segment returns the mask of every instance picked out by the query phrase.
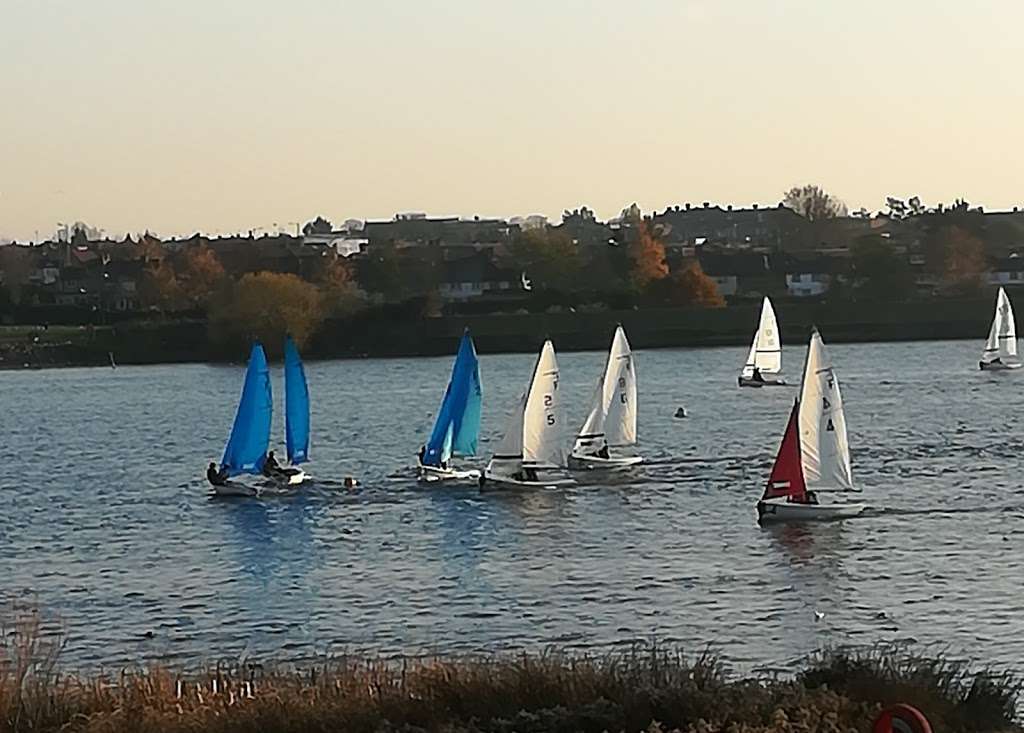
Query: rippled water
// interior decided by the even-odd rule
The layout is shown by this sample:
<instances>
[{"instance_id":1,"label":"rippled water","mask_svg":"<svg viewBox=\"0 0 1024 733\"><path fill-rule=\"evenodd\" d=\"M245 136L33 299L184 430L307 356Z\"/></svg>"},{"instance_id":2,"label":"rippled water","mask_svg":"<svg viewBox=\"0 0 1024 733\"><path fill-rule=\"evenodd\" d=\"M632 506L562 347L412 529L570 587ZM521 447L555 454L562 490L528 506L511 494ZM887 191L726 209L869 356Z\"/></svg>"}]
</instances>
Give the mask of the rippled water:
<instances>
[{"instance_id":1,"label":"rippled water","mask_svg":"<svg viewBox=\"0 0 1024 733\"><path fill-rule=\"evenodd\" d=\"M67 662L84 668L160 659L187 665L242 653L296 659L329 651L446 652L542 646L603 647L656 636L698 650L710 643L738 667L784 667L820 645L898 640L940 644L989 662L1013 665L1024 653L1024 620L1019 612L1024 509L1020 478L1024 441L1019 417L1024 375L977 372L977 342L830 346L844 390L855 475L873 509L862 518L840 524L759 529L753 510L785 424L795 389L737 390L734 378L745 348L638 351L641 450L650 461L633 482L508 495L459 488L423 489L407 478L448 376L450 359L337 361L306 364L314 402L313 475L335 481L351 473L365 485L357 494L322 485L292 498L211 501L202 477L207 460L219 458L241 386L241 367L179 366L4 373L0 422L9 469L0 481L0 602L37 605L68 632ZM485 435L495 442L509 404L529 376L533 355L482 356ZM603 353L561 354L562 386L573 424L581 420ZM788 347L786 372L797 382L803 349ZM672 419L678 405L686 405L690 418Z\"/></svg>"}]
</instances>

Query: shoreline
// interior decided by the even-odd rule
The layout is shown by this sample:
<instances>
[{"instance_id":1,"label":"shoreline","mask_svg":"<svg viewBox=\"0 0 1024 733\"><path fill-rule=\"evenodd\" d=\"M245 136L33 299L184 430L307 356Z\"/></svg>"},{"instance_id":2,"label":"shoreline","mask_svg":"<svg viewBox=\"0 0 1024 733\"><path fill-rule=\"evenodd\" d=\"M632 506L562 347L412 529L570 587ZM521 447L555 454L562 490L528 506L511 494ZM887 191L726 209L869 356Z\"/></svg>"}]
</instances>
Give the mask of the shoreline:
<instances>
[{"instance_id":1,"label":"shoreline","mask_svg":"<svg viewBox=\"0 0 1024 733\"><path fill-rule=\"evenodd\" d=\"M201 730L242 731L405 731L420 733L493 733L565 731L630 731L706 733L864 730L883 708L900 703L912 705L926 715L935 731L997 733L1021 730L1016 721L1021 681L1008 673L974 668L953 659L914 656L905 650L878 647L866 652L824 651L807 660L791 675L736 676L710 652L694 655L653 642L613 652L590 654L566 652L552 646L542 653L392 658L353 655L304 664L265 665L244 659L183 674L157 664L110 674L63 674L58 663L60 642L43 639L36 619L16 623L14 633L0 643L0 719L24 730L93 732L129 729L143 732Z\"/></svg>"},{"instance_id":2,"label":"shoreline","mask_svg":"<svg viewBox=\"0 0 1024 733\"><path fill-rule=\"evenodd\" d=\"M635 350L749 346L756 326L757 309L745 305L714 309L667 308L615 311L456 315L416 319L384 319L370 312L347 319L326 321L302 351L306 360L451 356L465 327L470 329L480 354L533 353L547 337L552 339L560 352L605 350L616 325L623 325ZM205 320L130 321L102 326L8 326L0 330L0 370L14 370L71 367L110 367L111 354L117 365L198 363L221 364L240 363L246 349L210 342ZM783 344L803 345L812 327L817 326L829 343L865 343L943 340L976 340L981 345L989 329L992 303L987 299L858 304L842 303L780 303L777 308Z\"/></svg>"}]
</instances>

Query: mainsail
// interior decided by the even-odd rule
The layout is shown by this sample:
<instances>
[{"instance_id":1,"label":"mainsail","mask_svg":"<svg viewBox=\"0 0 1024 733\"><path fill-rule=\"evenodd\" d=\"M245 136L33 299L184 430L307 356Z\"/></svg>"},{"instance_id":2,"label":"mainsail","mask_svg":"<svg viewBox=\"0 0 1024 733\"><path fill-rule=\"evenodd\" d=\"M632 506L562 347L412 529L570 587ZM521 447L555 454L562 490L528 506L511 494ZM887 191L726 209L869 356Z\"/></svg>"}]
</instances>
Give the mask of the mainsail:
<instances>
[{"instance_id":1,"label":"mainsail","mask_svg":"<svg viewBox=\"0 0 1024 733\"><path fill-rule=\"evenodd\" d=\"M772 305L767 295L763 300L758 328L754 336L748 357L741 374L745 378L752 378L755 366L762 374L771 374L778 373L781 369L781 346L776 316Z\"/></svg>"},{"instance_id":2,"label":"mainsail","mask_svg":"<svg viewBox=\"0 0 1024 733\"><path fill-rule=\"evenodd\" d=\"M814 328L810 339L801 388L799 414L800 450L803 475L809 490L854 490L846 425L839 383L818 331Z\"/></svg>"},{"instance_id":3,"label":"mainsail","mask_svg":"<svg viewBox=\"0 0 1024 733\"><path fill-rule=\"evenodd\" d=\"M272 416L272 394L269 370L264 350L258 342L252 347L241 396L230 436L221 463L231 477L244 473L259 474L262 470L266 457L270 436Z\"/></svg>"},{"instance_id":4,"label":"mainsail","mask_svg":"<svg viewBox=\"0 0 1024 733\"><path fill-rule=\"evenodd\" d=\"M609 445L633 445L636 441L637 409L637 388L635 366L630 347L623 329L620 325L615 332L603 375L597 385L593 398L590 412L575 442L574 453L583 455L594 454Z\"/></svg>"},{"instance_id":5,"label":"mainsail","mask_svg":"<svg viewBox=\"0 0 1024 733\"><path fill-rule=\"evenodd\" d=\"M285 425L287 456L290 463L294 465L307 461L309 457L310 413L310 403L308 386L299 352L291 337L286 337L284 350L285 356L284 374L285 378Z\"/></svg>"},{"instance_id":6,"label":"mainsail","mask_svg":"<svg viewBox=\"0 0 1024 733\"><path fill-rule=\"evenodd\" d=\"M1018 352L1014 315L1010 301L1004 289L1000 287L997 295L995 312L989 334L982 355L982 362L991 363L997 359L1011 361L1016 361Z\"/></svg>"},{"instance_id":7,"label":"mainsail","mask_svg":"<svg viewBox=\"0 0 1024 733\"><path fill-rule=\"evenodd\" d=\"M463 335L448 385L423 457L423 465L438 466L447 462L453 453L466 456L475 455L480 429L482 390L478 358L468 329Z\"/></svg>"},{"instance_id":8,"label":"mainsail","mask_svg":"<svg viewBox=\"0 0 1024 733\"><path fill-rule=\"evenodd\" d=\"M559 405L558 385L559 371L552 342L548 340L544 344L537 362L525 405L523 417L523 437L522 442L524 463L536 466L564 466L566 461L565 448L563 444L563 419Z\"/></svg>"},{"instance_id":9,"label":"mainsail","mask_svg":"<svg viewBox=\"0 0 1024 733\"><path fill-rule=\"evenodd\" d=\"M553 347L550 341L546 340L536 362L528 389L519 398L509 417L507 429L487 468L487 473L502 476L512 476L524 467L563 466L566 458L562 442L562 418L558 400L558 368Z\"/></svg>"}]
</instances>

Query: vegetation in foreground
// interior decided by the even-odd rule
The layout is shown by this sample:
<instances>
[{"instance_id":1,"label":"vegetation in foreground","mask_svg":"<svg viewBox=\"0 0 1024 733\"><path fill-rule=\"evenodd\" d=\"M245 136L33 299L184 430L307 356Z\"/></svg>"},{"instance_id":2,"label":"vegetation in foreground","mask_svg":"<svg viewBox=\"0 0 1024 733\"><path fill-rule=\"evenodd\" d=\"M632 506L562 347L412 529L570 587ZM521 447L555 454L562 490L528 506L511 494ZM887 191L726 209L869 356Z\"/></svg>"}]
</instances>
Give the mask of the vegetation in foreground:
<instances>
[{"instance_id":1,"label":"vegetation in foreground","mask_svg":"<svg viewBox=\"0 0 1024 733\"><path fill-rule=\"evenodd\" d=\"M829 653L809 662L804 671L789 679L730 679L712 655L691 660L676 651L654 645L597 656L560 653L421 660L340 659L300 670L245 665L232 669L217 667L184 677L159 666L109 677L84 677L59 673L60 641L46 641L34 616L5 632L0 647L0 731L297 731L493 733L627 732L748 733L791 733L867 731L876 712L885 704L904 701L924 711L935 730L948 733L1018 731L1014 720L1020 685L1016 677L985 671L973 671L959 662L889 654L881 650L861 654Z\"/></svg>"}]
</instances>

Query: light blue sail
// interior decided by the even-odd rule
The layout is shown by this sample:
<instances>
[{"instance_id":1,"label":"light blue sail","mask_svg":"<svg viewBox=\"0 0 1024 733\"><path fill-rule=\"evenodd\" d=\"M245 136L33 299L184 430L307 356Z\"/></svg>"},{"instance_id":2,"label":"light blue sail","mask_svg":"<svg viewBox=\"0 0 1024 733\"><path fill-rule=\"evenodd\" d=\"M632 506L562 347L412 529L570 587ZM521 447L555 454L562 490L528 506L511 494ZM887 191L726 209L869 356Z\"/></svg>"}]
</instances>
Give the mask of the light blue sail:
<instances>
[{"instance_id":1,"label":"light blue sail","mask_svg":"<svg viewBox=\"0 0 1024 733\"><path fill-rule=\"evenodd\" d=\"M266 457L270 438L272 415L272 396L270 375L266 357L262 346L257 342L252 347L240 400L231 433L222 460L222 467L227 467L228 476L235 476L244 473L261 474Z\"/></svg>"},{"instance_id":2,"label":"light blue sail","mask_svg":"<svg viewBox=\"0 0 1024 733\"><path fill-rule=\"evenodd\" d=\"M423 465L438 466L448 461L453 453L465 456L475 455L480 431L482 388L478 359L468 328L462 338L449 383L423 457Z\"/></svg>"},{"instance_id":3,"label":"light blue sail","mask_svg":"<svg viewBox=\"0 0 1024 733\"><path fill-rule=\"evenodd\" d=\"M309 391L300 355L292 339L287 337L285 343L285 425L287 456L290 463L295 465L309 460L310 410Z\"/></svg>"}]
</instances>

